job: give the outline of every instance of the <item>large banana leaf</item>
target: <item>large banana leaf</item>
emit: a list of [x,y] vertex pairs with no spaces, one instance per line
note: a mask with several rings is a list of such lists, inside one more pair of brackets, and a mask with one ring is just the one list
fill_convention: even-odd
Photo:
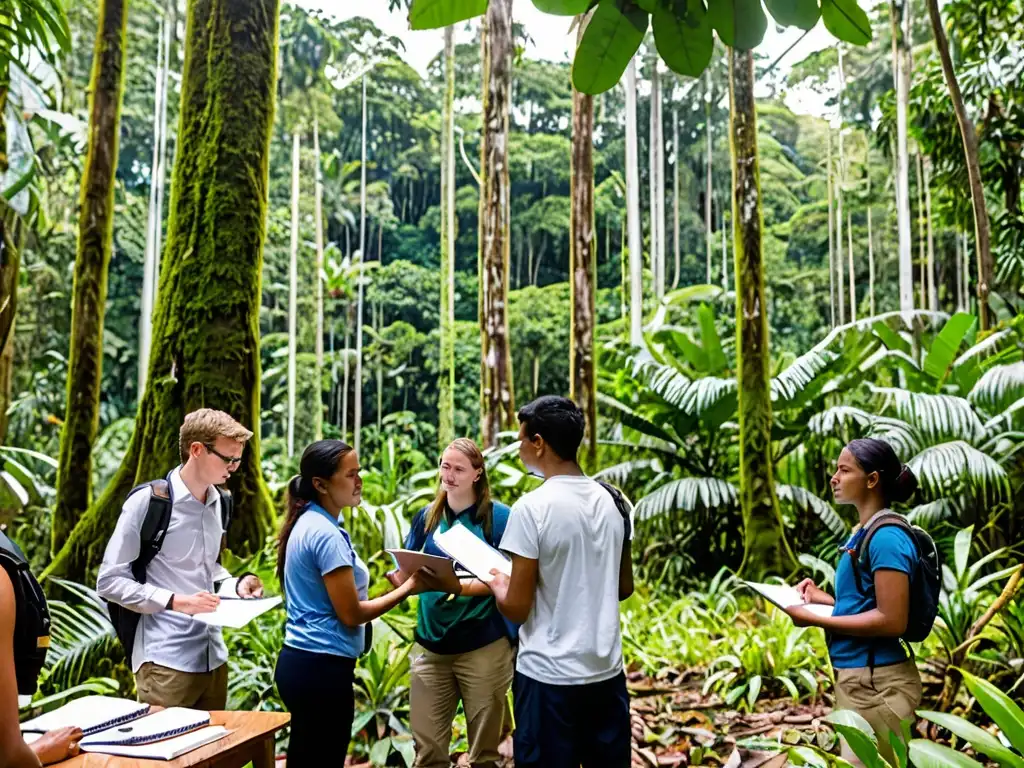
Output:
[[1005,365],[1001,365],[991,368],[982,375],[968,393],[967,400],[991,414],[997,414],[1003,411],[1010,405],[1024,396],[1024,360]]
[[961,440],[972,443],[983,438],[985,431],[982,422],[968,400],[951,395],[914,392],[896,388],[871,387],[873,392],[886,398],[884,408],[893,407],[900,419],[912,424],[928,443],[935,443],[950,440]]
[[775,487],[780,500],[790,504],[801,511],[810,512],[817,516],[830,532],[837,537],[841,538],[849,534],[849,528],[832,506],[806,489],[799,486],[780,484]]
[[912,458],[908,463],[924,489],[934,497],[943,496],[960,488],[969,489],[978,495],[986,498],[990,495],[1003,496],[1008,492],[1008,479],[1006,471],[994,459],[961,439],[928,447]]
[[726,506],[733,507],[738,503],[738,489],[727,481],[708,477],[688,477],[666,483],[640,500],[636,506],[636,515],[641,520],[647,520],[679,511],[692,512]]

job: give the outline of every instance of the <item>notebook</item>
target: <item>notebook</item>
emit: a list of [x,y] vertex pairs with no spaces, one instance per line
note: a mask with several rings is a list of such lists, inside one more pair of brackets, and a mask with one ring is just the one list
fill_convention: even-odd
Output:
[[94,745],[82,744],[81,749],[85,752],[91,752],[130,757],[141,759],[171,760],[229,735],[230,731],[222,726],[209,726],[168,739],[143,745]]
[[228,598],[222,597],[217,609],[212,612],[193,615],[193,619],[212,626],[228,627],[237,629],[242,627],[257,617],[281,604],[282,600],[280,596],[265,598]]
[[80,743],[81,748],[102,745],[133,745],[148,744],[183,734],[210,725],[209,712],[179,707],[171,707],[139,719],[109,728],[85,737]]
[[101,731],[113,726],[132,721],[148,713],[150,705],[113,697],[93,695],[76,699],[52,711],[20,724],[21,731],[40,733],[64,727],[79,727],[86,736]]
[[833,606],[818,604],[807,604],[794,587],[783,584],[773,584],[742,581],[745,585],[762,595],[767,600],[782,609],[797,605],[803,606],[811,613],[824,617],[831,616],[833,612]]
[[460,523],[446,531],[434,534],[435,544],[479,579],[487,583],[493,580],[490,570],[496,569],[507,575],[511,576],[511,561],[499,551],[480,539]]
[[402,549],[389,549],[385,552],[391,555],[396,565],[402,572],[410,575],[424,567],[430,568],[437,576],[455,575],[454,563],[451,559],[427,554],[421,552]]

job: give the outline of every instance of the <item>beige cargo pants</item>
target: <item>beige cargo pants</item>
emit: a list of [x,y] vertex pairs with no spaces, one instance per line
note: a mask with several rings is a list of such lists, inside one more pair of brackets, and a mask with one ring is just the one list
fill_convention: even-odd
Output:
[[[856,711],[870,724],[877,737],[881,756],[895,766],[895,762],[889,739],[890,730],[902,738],[901,721],[916,718],[915,712],[922,700],[922,683],[915,663],[912,659],[900,664],[878,667],[872,672],[868,667],[836,670],[836,708]],[[863,766],[843,739],[841,756],[855,766]]]
[[473,768],[490,768],[497,765],[499,758],[498,748],[509,720],[507,713],[507,695],[514,672],[514,653],[508,639],[501,638],[486,646],[468,653],[444,655],[417,648],[411,666],[410,724],[415,744],[415,768],[449,768],[452,725],[460,698],[463,703],[467,724],[470,762]]

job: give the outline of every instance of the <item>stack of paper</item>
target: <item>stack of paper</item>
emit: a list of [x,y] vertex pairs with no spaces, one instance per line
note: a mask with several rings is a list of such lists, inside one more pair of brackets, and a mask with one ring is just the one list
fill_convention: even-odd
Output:
[[132,721],[145,715],[150,709],[150,705],[113,697],[95,695],[78,698],[59,708],[20,724],[21,732],[41,733],[65,727],[79,727],[86,736],[104,730],[112,726]]
[[493,580],[490,570],[495,569],[511,577],[511,561],[500,552],[484,542],[460,523],[444,532],[434,534],[434,543],[481,581],[488,582]]
[[92,752],[144,759],[172,760],[193,750],[227,736],[231,732],[222,726],[207,726],[172,738],[143,745],[91,745],[83,743],[80,748],[86,752]]
[[766,599],[781,609],[785,609],[797,605],[805,607],[808,611],[816,615],[825,617],[833,615],[833,606],[820,604],[810,604],[805,602],[795,588],[785,584],[774,584],[743,581],[745,585],[759,593]]
[[150,715],[88,735],[80,741],[81,748],[112,745],[129,745],[148,744],[184,734],[210,724],[209,712],[179,707],[171,707]]

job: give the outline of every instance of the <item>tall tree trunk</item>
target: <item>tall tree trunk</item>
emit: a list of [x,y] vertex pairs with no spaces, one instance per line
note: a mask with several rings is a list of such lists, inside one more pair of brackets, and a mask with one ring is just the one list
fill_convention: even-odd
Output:
[[681,270],[680,234],[679,204],[680,184],[679,166],[681,157],[679,145],[678,116],[678,110],[673,110],[673,153],[674,157],[673,170],[673,239],[674,273],[672,285],[673,290],[677,288],[679,283]]
[[705,235],[706,257],[706,283],[711,285],[712,277],[712,228],[712,206],[713,188],[712,165],[713,149],[711,124],[712,90],[711,68],[709,66],[705,74],[705,117],[706,139],[706,168],[705,191]]
[[636,70],[635,59],[631,59],[626,71],[625,88],[625,128],[626,198],[629,263],[630,311],[630,344],[637,347],[643,344],[642,328],[643,320],[642,297],[642,245],[640,227],[640,210],[637,119],[636,110]]
[[[899,281],[899,306],[901,311],[910,311],[914,309],[913,290],[913,273],[909,192],[908,110],[910,79],[908,38],[900,28],[900,12],[895,0],[890,0],[890,16],[896,97],[897,134],[895,158],[895,182],[897,217]],[[909,0],[904,0],[903,7],[908,8]],[[909,23],[909,10],[906,15]]]
[[104,492],[81,518],[45,574],[85,580],[87,570],[99,562],[126,493],[138,482],[161,477],[179,462],[178,433],[185,414],[203,406],[222,409],[255,431],[230,482],[236,501],[236,518],[228,532],[228,546],[243,555],[261,548],[274,522],[273,504],[260,470],[260,369],[258,321],[267,199],[269,143],[273,121],[279,8],[276,0],[198,0],[190,4],[167,253],[155,311],[151,374],[139,407],[135,430],[120,467]]
[[925,222],[922,161],[921,153],[917,152],[916,157],[917,203],[918,242],[918,256],[920,287],[919,292],[920,300],[919,305],[922,309],[928,307],[927,277],[926,266],[926,245]]
[[372,307],[372,313],[378,350],[375,363],[376,387],[377,393],[376,424],[378,435],[382,429],[383,409],[383,359],[384,343],[381,337],[381,333],[383,326],[383,308],[378,300]]
[[455,182],[454,133],[453,110],[455,77],[454,46],[454,27],[445,27],[444,40],[445,91],[442,112],[441,157],[441,263],[440,324],[440,355],[438,381],[438,398],[439,420],[438,435],[439,447],[442,451],[455,437],[454,412],[455,367],[454,360],[454,294]]
[[826,163],[827,183],[828,218],[828,244],[829,262],[831,327],[836,327],[838,318],[836,311],[837,303],[835,277],[836,271],[836,264],[834,244],[833,176],[832,165],[831,140],[831,129],[830,124],[827,128],[827,159]]
[[[585,466],[592,471],[597,468],[597,422],[595,324],[596,302],[596,241],[594,229],[594,179],[593,146],[594,113],[593,96],[581,93],[572,88],[572,103],[571,166],[570,270],[572,284],[570,291],[570,396],[584,412],[586,431]],[[578,34],[580,39],[587,24],[579,18]]]
[[364,284],[366,256],[366,181],[367,145],[366,139],[367,127],[367,81],[365,73],[362,77],[360,192],[359,259],[357,274],[356,343],[356,356],[354,378],[353,447],[358,455],[361,445],[362,413],[363,398],[362,393]]
[[345,315],[343,381],[342,389],[341,424],[342,439],[348,441],[349,390],[350,386],[350,346],[351,324],[351,307],[346,301]]
[[295,430],[297,382],[297,279],[299,240],[300,164],[301,139],[296,127],[292,137],[291,217],[290,226],[288,328],[287,395],[287,451],[289,458],[295,455]]
[[508,160],[509,116],[511,105],[511,77],[513,45],[511,0],[490,0],[481,33],[483,69],[483,128],[481,146],[480,238],[481,406],[481,440],[486,448],[496,446],[498,433],[516,423],[508,319],[509,238],[511,205]]
[[658,81],[656,60],[650,78],[651,90],[649,104],[648,173],[649,239],[649,260],[655,294],[660,300],[658,293],[659,278],[658,271],[658,254],[659,250],[658,241],[660,230],[657,223],[658,215],[657,207],[658,191],[657,156],[657,117]]
[[931,176],[931,161],[929,156],[924,156],[923,161],[925,200],[925,212],[927,239],[927,263],[928,285],[928,308],[933,311],[938,311],[938,294],[936,280],[935,249],[932,216],[930,184]]
[[79,236],[74,272],[73,301],[67,383],[67,409],[61,437],[57,477],[57,493],[52,525],[52,552],[56,553],[92,501],[92,446],[98,432],[103,353],[103,332],[113,232],[115,179],[118,161],[119,135],[124,76],[127,11],[125,0],[104,0],[100,4],[90,83],[89,132],[79,205]]
[[158,209],[158,201],[161,171],[161,150],[166,147],[164,139],[166,128],[166,110],[163,105],[166,98],[167,76],[165,57],[165,48],[169,48],[170,28],[168,15],[165,11],[160,20],[155,81],[152,160],[150,171],[150,187],[144,260],[142,293],[140,299],[139,349],[138,374],[138,392],[140,396],[145,388],[152,334],[152,312],[156,296],[157,274],[156,253],[158,233],[162,226],[162,211]]
[[722,287],[724,291],[729,291],[728,251],[725,211],[725,204],[720,206],[720,226],[722,245]]
[[849,316],[851,322],[856,322],[857,318],[857,310],[855,278],[855,269],[853,249],[852,220],[852,213],[848,209],[847,214],[848,259],[849,273],[849,289],[850,311]]
[[730,49],[730,112],[733,188],[732,202],[735,252],[738,390],[739,418],[740,495],[744,525],[744,556],[741,571],[755,577],[767,573],[784,574],[794,566],[795,560],[786,540],[774,483],[771,437],[772,415],[769,370],[769,345],[762,249],[762,215],[757,142],[753,52]]
[[962,267],[963,263],[963,257],[961,251],[961,239],[959,233],[954,233],[954,247],[955,269],[957,312],[964,311],[964,288],[963,271]]
[[316,251],[315,263],[316,299],[316,327],[315,350],[316,360],[314,374],[315,383],[314,388],[315,396],[313,418],[314,440],[320,440],[323,436],[323,380],[324,358],[324,314],[323,267],[324,253],[322,202],[323,198],[323,190],[318,118],[314,117],[313,130],[315,179],[314,202],[315,247]]
[[992,287],[994,270],[990,239],[990,225],[985,201],[980,168],[978,140],[974,123],[967,113],[949,51],[949,47],[937,0],[926,0],[932,29],[946,82],[957,119],[965,154],[974,219],[978,275],[977,288],[979,325],[982,330],[987,330],[991,323],[991,313],[988,304],[988,298]]
[[835,225],[836,229],[836,262],[837,268],[836,277],[838,305],[838,315],[840,326],[846,322],[844,275],[843,241],[843,196],[845,180],[845,168],[842,109],[842,97],[844,86],[844,81],[842,61],[842,48],[841,43],[838,47],[839,57],[839,78],[840,86],[838,104],[838,122],[837,137],[838,141],[837,170],[835,187],[836,209]]
[[875,298],[875,265],[873,251],[872,210],[871,181],[870,148],[869,146],[866,151],[865,164],[867,171],[867,200],[866,204],[868,251],[869,289],[869,312],[871,317],[874,317],[876,313]]
[[[0,355],[3,361],[0,365],[0,443],[5,442],[8,424],[7,412],[10,405],[13,370],[14,328],[17,300],[17,290],[20,267],[20,252],[23,241],[24,226],[21,218],[0,195]],[[5,64],[0,69],[0,179],[8,171],[6,123],[4,117],[9,87],[9,66]]]
[[664,297],[666,281],[666,227],[665,204],[665,152],[663,110],[663,95],[658,66],[658,58],[655,57],[652,75],[656,90],[653,106],[656,114],[655,125],[655,157],[656,191],[655,200],[657,239],[656,295],[659,300]]

